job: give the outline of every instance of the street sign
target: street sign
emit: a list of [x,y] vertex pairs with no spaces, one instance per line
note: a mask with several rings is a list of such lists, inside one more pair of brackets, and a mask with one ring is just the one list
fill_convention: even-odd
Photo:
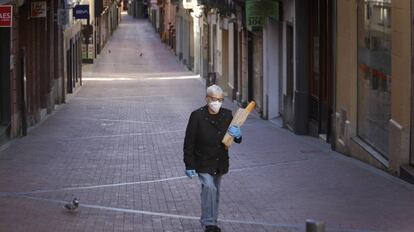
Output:
[[47,15],[47,3],[46,1],[43,1],[39,2],[32,2],[31,5],[31,18],[45,18]]
[[0,6],[0,27],[12,27],[13,11],[13,7],[10,5],[2,5],[4,6]]
[[247,0],[246,3],[246,26],[252,28],[263,27],[265,20],[269,17],[279,21],[281,20],[281,4],[279,1],[273,0]]
[[89,19],[89,5],[76,5],[73,9],[73,17],[76,19]]

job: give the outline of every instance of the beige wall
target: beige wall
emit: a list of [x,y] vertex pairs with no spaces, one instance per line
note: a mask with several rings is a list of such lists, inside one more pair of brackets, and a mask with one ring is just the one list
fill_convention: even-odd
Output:
[[176,5],[171,4],[171,1],[169,0],[167,0],[164,6],[165,7],[164,10],[165,13],[164,18],[164,22],[162,22],[164,25],[164,29],[167,33],[167,37],[168,35],[169,23],[170,23],[175,26],[176,16]]
[[[346,112],[346,117],[342,120],[348,120],[351,122],[355,122],[356,118],[357,72],[357,62],[356,64],[357,56],[357,23],[356,0],[338,0],[337,5],[337,17],[337,84],[336,88],[337,104],[336,112]],[[354,136],[356,133],[356,124],[354,123],[349,129],[352,131],[349,136]],[[347,139],[343,141],[347,144]]]
[[378,167],[388,170],[393,173],[397,174],[401,164],[408,163],[409,154],[410,108],[411,82],[410,64],[411,56],[411,46],[410,1],[402,0],[392,0],[392,97],[391,110],[392,118],[390,121],[389,139],[390,143],[389,156],[389,163],[386,161],[374,157],[367,147],[363,145],[355,139],[357,135],[357,78],[358,74],[357,59],[357,0],[338,0],[337,3],[337,72],[336,95],[337,99],[336,114],[336,119],[337,149],[352,156]]
[[401,164],[407,164],[409,159],[409,145],[410,119],[411,103],[410,105],[411,87],[411,24],[410,20],[411,8],[410,1],[394,0],[392,2],[392,107],[391,111],[392,115],[392,119],[390,123],[390,168],[394,173],[398,173]]

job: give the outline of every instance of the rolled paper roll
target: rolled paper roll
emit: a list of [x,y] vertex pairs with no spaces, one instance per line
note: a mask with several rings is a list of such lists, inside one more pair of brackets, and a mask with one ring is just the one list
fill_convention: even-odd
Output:
[[[248,115],[253,111],[256,105],[257,104],[253,101],[248,104],[248,105],[245,109],[239,108],[234,116],[232,121],[229,126],[236,125],[241,127],[247,119]],[[227,149],[231,146],[234,141],[234,138],[229,134],[227,132],[222,141],[222,142],[226,147]]]

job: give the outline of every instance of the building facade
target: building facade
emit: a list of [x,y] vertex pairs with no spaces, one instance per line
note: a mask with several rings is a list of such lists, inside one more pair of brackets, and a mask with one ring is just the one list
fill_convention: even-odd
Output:
[[7,9],[9,20],[8,26],[4,25],[0,28],[0,105],[0,147],[16,134],[20,132],[21,127],[20,123],[22,115],[20,113],[20,101],[18,101],[20,91],[16,88],[19,88],[19,77],[18,68],[15,63],[19,56],[19,25],[18,21],[19,11],[19,5],[14,1],[4,1],[0,1],[0,6],[2,10]]
[[412,95],[411,66],[412,46],[411,1],[382,0],[378,1],[362,0],[347,1],[339,0],[337,15],[338,25],[337,46],[337,71],[336,130],[336,144],[338,150],[397,175],[401,174],[401,170],[412,166],[410,140],[412,115],[411,110]]
[[[82,3],[78,1],[55,1],[51,0],[39,1],[28,0],[22,1],[12,1],[0,1],[0,7],[8,6],[12,8],[12,24],[7,27],[0,27],[0,126],[0,147],[14,137],[26,135],[28,128],[37,124],[55,109],[56,105],[65,103],[69,94],[74,93],[82,84],[82,43],[86,40],[82,30],[83,19],[76,19],[72,16],[74,7]],[[110,27],[111,34],[118,23],[112,23]]]

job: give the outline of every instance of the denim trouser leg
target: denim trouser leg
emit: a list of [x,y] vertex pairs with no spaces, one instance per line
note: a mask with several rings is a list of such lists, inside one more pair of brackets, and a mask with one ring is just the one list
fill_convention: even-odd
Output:
[[217,225],[217,221],[218,217],[219,209],[220,184],[222,176],[213,176],[209,174],[205,173],[199,173],[199,178],[201,182],[202,186],[201,197],[201,205],[202,213],[200,221],[203,227],[210,225]]

